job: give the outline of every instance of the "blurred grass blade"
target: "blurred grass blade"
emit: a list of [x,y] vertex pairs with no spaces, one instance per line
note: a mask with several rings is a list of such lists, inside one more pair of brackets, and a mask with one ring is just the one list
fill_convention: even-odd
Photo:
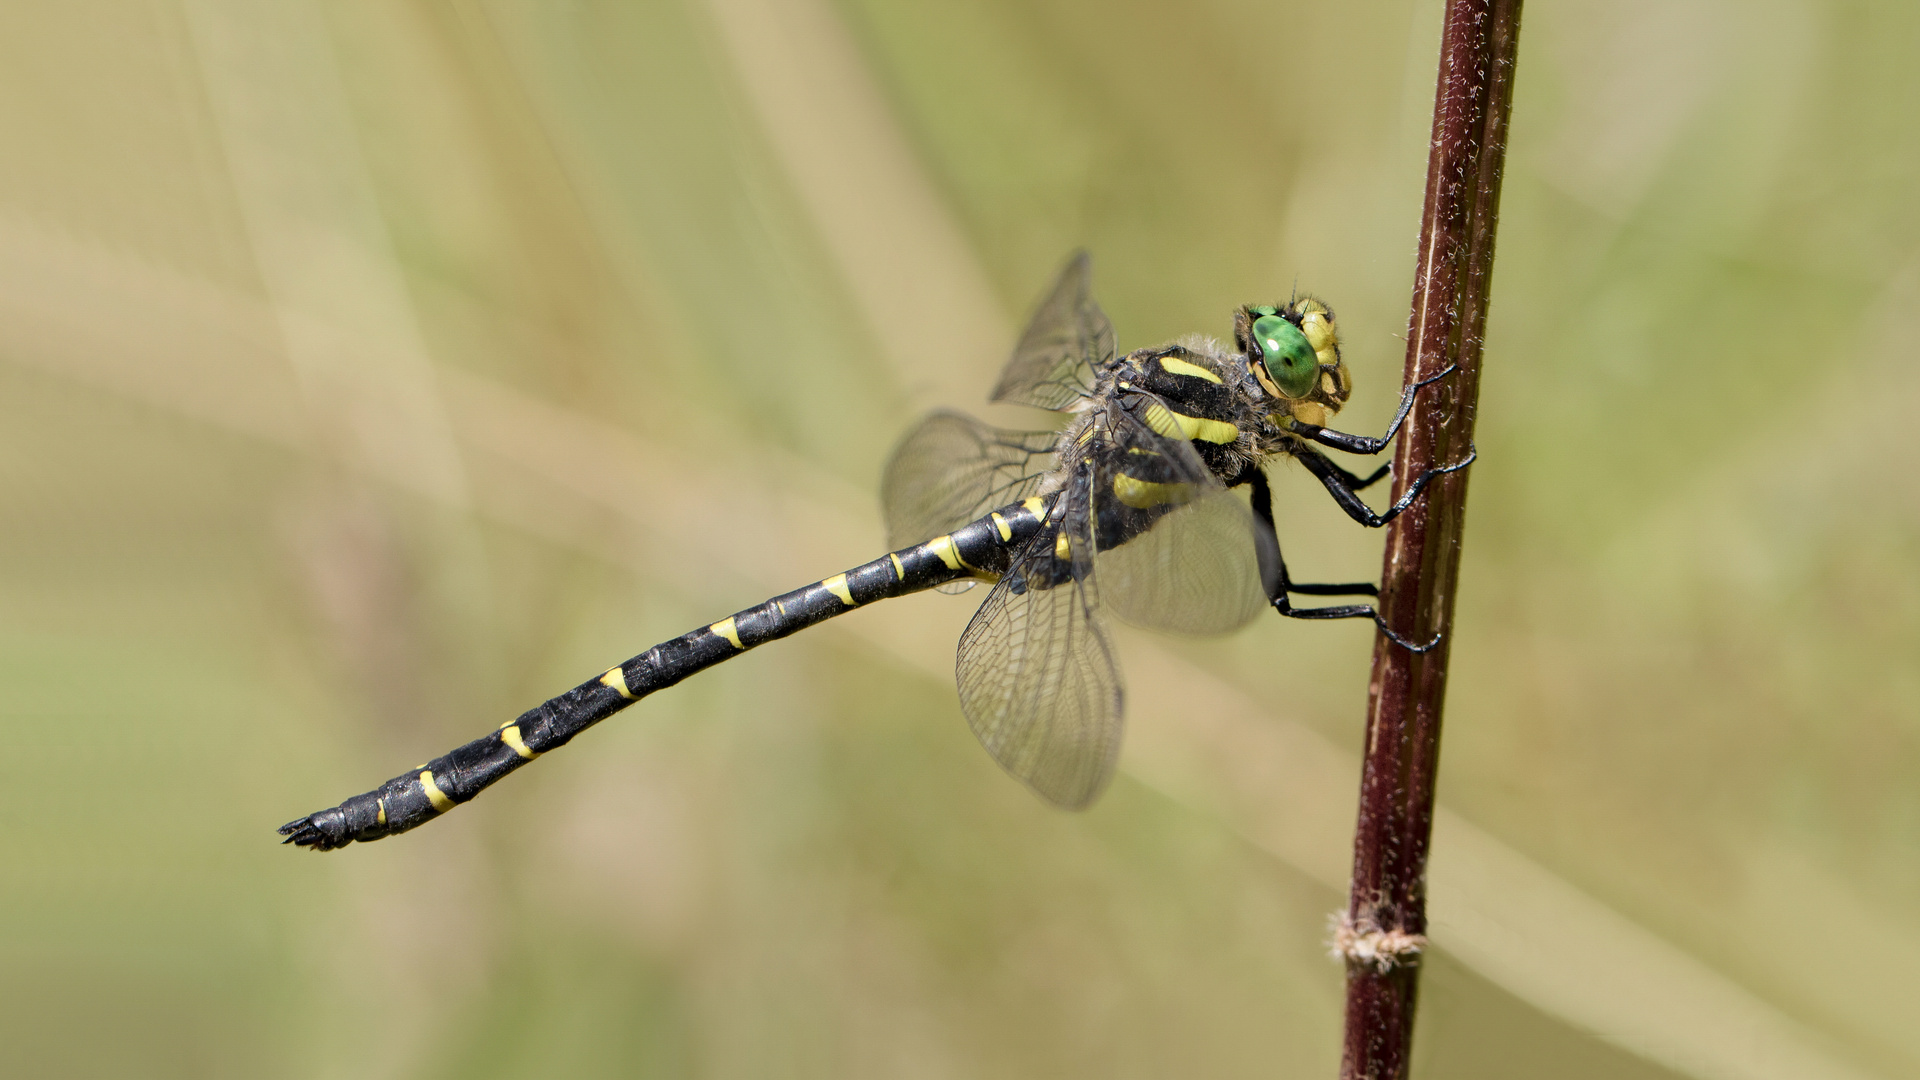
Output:
[[[879,536],[870,493],[763,446],[739,457],[696,455],[469,375],[442,370],[438,376],[482,516],[641,570],[694,558],[728,567],[748,591],[781,589],[869,553]],[[1443,842],[1431,872],[1435,943],[1532,1005],[1642,1057],[1703,1080],[1860,1080],[1866,1076],[1826,1053],[1801,1026],[1704,964],[1617,914],[1442,807],[1436,826]],[[16,220],[0,219],[0,309],[18,360],[248,436],[296,447],[303,403],[285,373],[271,315],[257,302]],[[1158,646],[1133,642],[1127,648],[1134,721],[1123,768],[1180,801],[1215,816],[1260,848],[1334,890],[1344,887],[1354,756]],[[951,681],[952,640],[906,601],[852,614],[817,633],[847,633],[943,685]],[[755,520],[783,522],[784,543],[769,549],[731,525],[742,513]],[[437,490],[400,465],[372,479],[433,499]],[[612,514],[645,541],[643,559],[628,542],[592,526]],[[94,317],[103,308],[119,313],[111,322]],[[156,341],[154,327],[178,328]]]

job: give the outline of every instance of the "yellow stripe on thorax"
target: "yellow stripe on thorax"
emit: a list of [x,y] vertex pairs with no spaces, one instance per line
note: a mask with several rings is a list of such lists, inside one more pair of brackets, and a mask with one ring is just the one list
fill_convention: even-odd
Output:
[[452,808],[455,804],[438,786],[430,770],[424,770],[419,773],[418,778],[434,810],[438,813],[443,813]]
[[1235,425],[1222,421],[1189,416],[1172,411],[1158,401],[1147,406],[1143,419],[1150,429],[1164,437],[1203,441],[1223,445],[1238,441],[1239,433]]
[[729,617],[719,622],[714,624],[709,627],[710,632],[729,641],[737,649],[744,649],[737,630],[735,617]]
[[1027,509],[1035,518],[1044,521],[1045,501],[1037,496],[1024,499],[1021,504],[1023,508]]
[[1163,356],[1158,359],[1163,370],[1170,374],[1194,377],[1216,384],[1223,384],[1220,376],[1211,370],[1173,356]]
[[1122,473],[1114,475],[1113,487],[1116,497],[1124,504],[1137,509],[1147,509],[1161,505],[1178,505],[1191,501],[1195,496],[1195,488],[1192,484],[1178,483],[1168,484],[1140,480]]
[[1012,531],[1004,517],[997,512],[993,512],[990,516],[1002,540],[1007,541],[1012,540]]

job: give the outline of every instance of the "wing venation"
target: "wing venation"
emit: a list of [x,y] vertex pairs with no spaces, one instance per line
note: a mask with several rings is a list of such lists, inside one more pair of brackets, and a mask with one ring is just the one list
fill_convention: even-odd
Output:
[[1067,410],[1075,401],[1093,394],[1097,372],[1115,357],[1116,341],[1112,324],[1090,294],[1090,257],[1083,251],[1074,254],[1028,325],[991,396],[992,401],[1030,405],[1054,411]]
[[888,462],[882,481],[882,500],[890,547],[897,549],[950,532],[997,507],[1015,503],[1035,494],[1052,465],[1056,433],[999,429],[955,412],[941,411],[927,416],[903,439]]
[[962,708],[974,733],[997,762],[1049,802],[1068,809],[1081,809],[1095,800],[1113,776],[1121,740],[1123,693],[1111,646],[1097,618],[1098,596],[1092,578],[1092,553],[1085,502],[1070,495],[1065,515],[1025,545],[962,634],[957,657],[957,682]]

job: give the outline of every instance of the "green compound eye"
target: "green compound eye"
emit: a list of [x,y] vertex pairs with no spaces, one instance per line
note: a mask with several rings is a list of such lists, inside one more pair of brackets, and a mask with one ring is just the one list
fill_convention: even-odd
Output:
[[1315,353],[1302,331],[1292,323],[1278,315],[1267,315],[1256,320],[1253,325],[1253,335],[1257,349],[1261,350],[1267,370],[1274,383],[1286,397],[1296,399],[1305,398],[1312,392],[1319,367]]

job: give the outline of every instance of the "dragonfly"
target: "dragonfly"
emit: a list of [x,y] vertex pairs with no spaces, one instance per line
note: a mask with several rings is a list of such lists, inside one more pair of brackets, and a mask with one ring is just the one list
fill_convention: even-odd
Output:
[[1293,581],[1278,545],[1266,466],[1285,456],[1301,463],[1355,522],[1377,529],[1408,509],[1437,476],[1467,467],[1475,455],[1421,473],[1386,511],[1376,513],[1358,494],[1391,472],[1389,463],[1362,477],[1331,460],[1319,448],[1377,456],[1401,428],[1420,389],[1453,373],[1452,367],[1404,387],[1398,410],[1381,438],[1352,435],[1327,426],[1353,390],[1332,309],[1312,296],[1235,311],[1231,346],[1198,335],[1118,356],[1113,326],[1091,295],[1090,259],[1083,251],[1071,257],[1019,340],[990,399],[1059,413],[1065,421],[1052,431],[1010,431],[949,410],[928,415],[899,443],[883,475],[882,498],[892,552],[660,643],[476,739],[368,791],[279,827],[285,843],[325,851],[395,835],[435,819],[517,769],[640,699],[753,648],[868,604],[926,590],[960,591],[982,582],[992,586],[958,642],[956,679],[961,709],[981,744],[1002,767],[1050,804],[1073,810],[1093,804],[1116,772],[1125,697],[1106,618],[1184,634],[1222,633],[1242,627],[1267,609],[1297,619],[1371,619],[1396,646],[1424,652],[1439,641],[1407,641],[1368,602],[1295,606],[1294,596],[1377,597],[1374,583],[1316,584]]

